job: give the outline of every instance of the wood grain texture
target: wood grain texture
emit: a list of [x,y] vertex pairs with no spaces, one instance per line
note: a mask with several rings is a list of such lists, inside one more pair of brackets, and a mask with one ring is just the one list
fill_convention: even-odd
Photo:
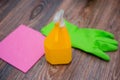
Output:
[[[115,35],[115,39],[119,41],[120,44],[120,0],[0,0],[0,41],[1,41],[20,24],[24,24],[29,26],[38,31],[45,25],[51,21],[56,11],[60,9],[64,9],[65,13],[64,17],[69,21],[79,26],[80,27],[84,27],[102,29],[110,32],[114,34]],[[106,62],[96,57],[79,50],[75,49],[73,49],[73,59],[71,63],[67,65],[61,65],[53,66],[46,62],[44,56],[29,70],[26,74],[18,70],[4,61],[0,60],[0,80],[120,80],[120,46],[119,44],[119,48],[117,51],[113,52],[109,52],[108,54],[111,58],[110,62]]]

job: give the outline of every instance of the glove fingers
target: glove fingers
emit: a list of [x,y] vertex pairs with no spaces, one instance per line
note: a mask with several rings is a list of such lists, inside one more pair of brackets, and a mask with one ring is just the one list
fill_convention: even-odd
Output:
[[92,53],[94,55],[104,60],[109,61],[110,59],[110,57],[105,53],[99,49],[97,48],[98,49],[94,49]]
[[113,44],[101,41],[97,41],[96,43],[96,47],[97,45],[99,49],[105,52],[112,51],[114,51],[118,49],[118,46]]
[[116,40],[107,38],[101,37],[99,37],[99,39],[98,37],[96,41],[101,41],[105,43],[109,43],[117,46],[118,44],[118,42]]
[[97,32],[96,36],[100,37],[98,36],[104,37],[108,37],[112,39],[113,37],[114,39],[114,35],[112,33],[102,30],[95,30],[96,34]]

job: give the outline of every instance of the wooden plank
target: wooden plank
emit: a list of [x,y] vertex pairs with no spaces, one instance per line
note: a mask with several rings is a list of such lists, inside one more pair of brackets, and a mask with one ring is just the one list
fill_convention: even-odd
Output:
[[0,0],[0,23],[4,17],[15,7],[20,0]]

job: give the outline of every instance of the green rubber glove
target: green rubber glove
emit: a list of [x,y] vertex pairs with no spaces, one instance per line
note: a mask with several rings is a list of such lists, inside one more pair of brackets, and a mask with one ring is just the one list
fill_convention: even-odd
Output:
[[[80,49],[86,52],[94,55],[104,60],[109,61],[110,59],[110,58],[105,52],[109,51],[113,51],[118,49],[118,43],[115,39],[114,41],[114,35],[108,32],[102,30],[87,28],[79,28],[76,26],[72,24],[67,21],[65,21],[65,23],[69,33],[71,39],[72,47]],[[42,33],[47,36],[51,30],[52,30],[54,26],[54,22],[49,23],[47,26],[46,26],[41,29],[41,33]]]

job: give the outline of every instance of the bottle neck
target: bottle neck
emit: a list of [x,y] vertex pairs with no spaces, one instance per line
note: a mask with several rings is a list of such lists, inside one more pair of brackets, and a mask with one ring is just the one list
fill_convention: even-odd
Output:
[[55,26],[59,28],[61,28],[65,27],[65,25],[61,25],[61,23],[59,22],[55,22]]

